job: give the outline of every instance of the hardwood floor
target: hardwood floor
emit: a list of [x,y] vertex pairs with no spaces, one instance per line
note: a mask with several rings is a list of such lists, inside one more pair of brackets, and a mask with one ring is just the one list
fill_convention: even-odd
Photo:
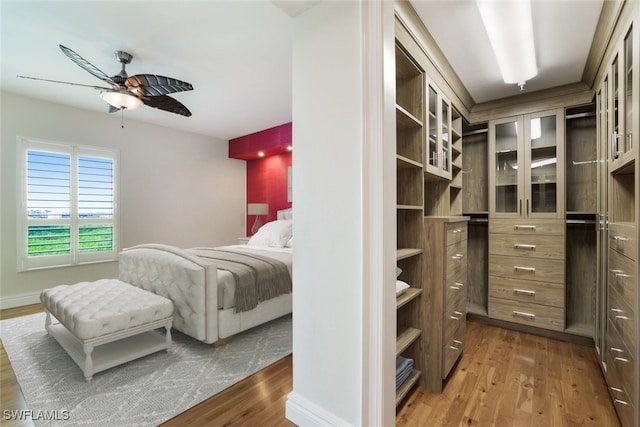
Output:
[[[552,426],[582,426],[615,427],[619,426],[605,383],[597,363],[594,348],[552,340],[468,321],[465,352],[442,394],[431,393],[421,388],[414,388],[397,412],[397,426]],[[286,398],[292,387],[292,357],[289,356],[168,421],[162,426],[293,426],[284,416]],[[0,385],[1,409],[28,409],[7,358],[4,347],[0,345]],[[0,311],[0,320],[43,311],[40,305]],[[24,426],[33,424],[3,420],[2,426]]]

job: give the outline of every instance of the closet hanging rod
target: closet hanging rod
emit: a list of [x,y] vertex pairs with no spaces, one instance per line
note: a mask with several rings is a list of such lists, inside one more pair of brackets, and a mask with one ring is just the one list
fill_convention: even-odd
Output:
[[462,135],[463,137],[468,136],[485,133],[488,133],[488,128],[484,129],[480,129],[464,132]]
[[598,163],[598,160],[588,160],[584,161],[572,161],[572,165],[574,166],[579,165],[589,164]]
[[596,116],[595,110],[594,112],[587,112],[571,114],[565,116],[565,119],[569,120],[571,119],[587,117],[592,117]]
[[592,225],[596,223],[596,221],[595,220],[575,219],[568,219],[564,221],[567,223],[565,224],[587,224]]

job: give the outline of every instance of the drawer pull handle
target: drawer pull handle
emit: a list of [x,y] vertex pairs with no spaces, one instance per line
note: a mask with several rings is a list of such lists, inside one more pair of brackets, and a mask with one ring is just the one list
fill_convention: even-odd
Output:
[[464,284],[459,282],[456,282],[452,285],[450,285],[450,288],[455,290],[459,290],[463,288],[464,286]]
[[463,231],[463,229],[456,229],[451,232],[455,233],[462,233]]
[[536,292],[532,290],[520,289],[514,288],[513,291],[513,293],[517,295],[520,294],[533,297],[535,296]]
[[533,267],[515,266],[512,268],[516,271],[526,272],[535,273],[536,269]]
[[620,348],[610,347],[610,350],[614,352],[621,353],[625,352],[621,349]]
[[536,230],[536,226],[534,225],[514,225],[513,229],[514,228],[516,230],[530,230],[534,231]]
[[623,273],[623,270],[617,269],[610,269],[610,272],[616,274]]
[[630,277],[632,276],[623,272],[616,272],[615,275],[618,278],[625,278]]
[[629,317],[621,315],[616,315],[615,318],[619,320],[629,320]]
[[612,386],[610,386],[610,388],[613,392],[622,393],[623,393],[623,390],[619,388]]
[[621,313],[624,311],[621,309],[615,308],[611,308],[611,311],[615,313]]
[[612,237],[612,239],[616,241],[628,241],[632,239],[622,236],[616,236],[618,235]]
[[617,403],[625,405],[629,405],[629,403],[623,400],[617,399],[615,399],[614,402]]
[[535,318],[535,314],[531,313],[523,312],[514,310],[513,312],[513,316],[515,317],[519,317],[531,320],[534,320]]
[[450,318],[457,321],[458,320],[460,320],[464,314],[464,313],[458,311],[454,311],[452,315],[450,315]]
[[449,348],[456,351],[459,351],[463,342],[455,339],[453,341],[453,345],[450,345]]
[[464,256],[463,254],[455,254],[457,255],[453,255],[451,258],[455,260],[461,260],[465,257]]
[[629,360],[625,358],[619,357],[615,357],[615,360],[620,362],[627,363],[629,362]]
[[534,250],[536,249],[536,245],[532,244],[517,244],[517,243],[512,246],[516,249],[523,249]]

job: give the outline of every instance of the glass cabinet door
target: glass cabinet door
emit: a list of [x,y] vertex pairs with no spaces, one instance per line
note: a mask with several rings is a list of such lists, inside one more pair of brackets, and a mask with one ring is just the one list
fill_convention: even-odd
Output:
[[441,153],[440,164],[440,168],[447,174],[451,172],[450,161],[451,163],[450,154],[450,146],[451,142],[450,127],[450,105],[443,99],[441,102],[441,124],[441,145],[440,149]]
[[611,158],[613,160],[618,159],[621,153],[620,148],[620,117],[619,94],[619,81],[618,58],[617,54],[611,66],[611,78],[612,86],[611,90],[612,102],[612,111]]
[[438,168],[438,138],[437,134],[438,130],[437,126],[437,94],[433,87],[428,86],[428,115],[427,119],[428,123],[427,148],[426,152],[427,160],[425,163],[428,168]]
[[519,213],[518,170],[519,157],[518,146],[518,120],[508,122],[495,125],[495,203],[494,207],[496,213]]
[[631,28],[624,39],[624,59],[623,63],[624,77],[624,123],[623,130],[625,133],[620,142],[621,145],[620,150],[624,153],[630,152],[633,148],[632,128],[633,118],[633,32],[633,28]]
[[529,174],[529,192],[530,196],[526,201],[526,213],[553,213],[557,211],[557,180],[558,176],[557,143],[556,114],[531,118],[529,124],[530,151]]

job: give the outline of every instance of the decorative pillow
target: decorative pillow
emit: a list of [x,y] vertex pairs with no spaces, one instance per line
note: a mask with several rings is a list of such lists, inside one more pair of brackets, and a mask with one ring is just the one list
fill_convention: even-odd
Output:
[[265,224],[260,228],[256,234],[252,236],[248,242],[248,245],[263,246],[283,248],[292,235],[292,220],[276,220]]
[[398,267],[396,269],[396,277],[398,278],[402,272],[402,269]]
[[293,235],[287,242],[285,245],[285,247],[290,248],[294,247],[293,246]]
[[292,218],[292,208],[287,208],[289,209],[278,210],[277,213],[277,220],[291,220]]

